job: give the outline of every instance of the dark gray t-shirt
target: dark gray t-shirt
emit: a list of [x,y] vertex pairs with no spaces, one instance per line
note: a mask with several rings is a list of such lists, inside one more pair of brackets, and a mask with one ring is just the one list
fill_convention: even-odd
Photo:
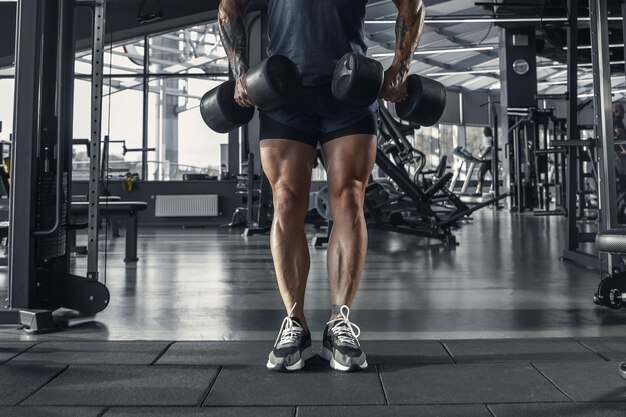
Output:
[[368,0],[267,0],[269,20],[268,30],[269,44],[267,51],[268,55],[282,55],[291,59],[297,66],[303,78],[303,84],[308,86],[322,84],[331,81],[335,66],[341,57],[348,52],[354,52],[365,55],[367,48],[364,38],[364,29],[365,7]]

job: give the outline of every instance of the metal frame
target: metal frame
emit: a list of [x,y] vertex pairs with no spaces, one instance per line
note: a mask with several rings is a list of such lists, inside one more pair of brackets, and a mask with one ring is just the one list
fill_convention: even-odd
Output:
[[93,4],[94,21],[93,25],[92,68],[92,91],[91,104],[92,114],[90,148],[90,170],[88,200],[89,204],[88,227],[88,257],[87,280],[98,280],[99,208],[100,183],[101,137],[101,124],[104,62],[105,32],[105,0],[96,0]]
[[[148,138],[149,122],[148,118],[149,96],[150,91],[149,86],[150,81],[148,72],[149,68],[149,53],[150,49],[149,42],[149,36],[144,36],[143,82],[143,114],[142,137],[142,148],[148,148]],[[142,180],[147,180],[148,176],[148,167],[147,152],[142,152]]]
[[19,164],[12,163],[12,185],[10,192],[9,260],[8,265],[9,278],[8,299],[10,308],[27,308],[31,297],[29,277],[35,275],[32,260],[34,246],[30,231],[34,229],[34,185],[32,179],[35,174],[35,164],[32,156],[35,150],[39,127],[38,123],[39,105],[38,97],[40,87],[38,70],[41,58],[40,49],[41,43],[38,35],[41,24],[43,4],[37,0],[22,0],[18,3],[17,16],[17,24],[15,102],[14,108],[21,110],[14,113],[14,138],[11,156],[13,162],[19,159]]
[[[609,35],[607,22],[608,14],[608,6],[606,0],[590,0],[590,8],[594,91],[595,135],[597,140],[599,163],[599,209],[600,214],[599,231],[605,231],[617,227],[616,199],[616,179],[614,161],[614,149],[613,142],[614,136],[612,118],[612,103],[610,69]],[[608,257],[608,268],[612,271],[617,264],[617,258],[613,255],[603,255]]]
[[[109,293],[103,283],[70,274],[69,235],[74,226],[68,222],[71,203],[68,197],[71,193],[71,161],[69,156],[72,130],[74,66],[74,7],[84,4],[75,0],[21,0],[19,4],[15,104],[21,110],[14,115],[15,137],[12,149],[12,180],[10,189],[9,304],[0,314],[0,324],[21,324],[30,332],[52,331],[59,328],[51,312],[63,307],[89,315],[102,311],[108,305]],[[98,124],[101,117],[99,113],[93,112],[94,124]],[[44,190],[49,190],[49,199],[43,198]],[[98,171],[98,159],[92,162]],[[104,31],[101,23],[96,29]],[[90,7],[94,2],[85,2]]]

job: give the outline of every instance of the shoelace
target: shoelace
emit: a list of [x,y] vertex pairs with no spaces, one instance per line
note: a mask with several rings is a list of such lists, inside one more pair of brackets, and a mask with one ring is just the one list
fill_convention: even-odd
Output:
[[297,303],[294,304],[287,317],[285,317],[282,323],[280,328],[279,333],[275,342],[275,346],[278,347],[289,344],[294,343],[304,330],[301,325],[294,321],[291,316],[295,308]]
[[330,327],[330,331],[337,336],[340,343],[345,343],[358,348],[360,345],[358,338],[360,334],[360,328],[349,320],[349,314],[350,310],[347,305],[341,305],[340,314],[336,319],[332,320],[327,323]]

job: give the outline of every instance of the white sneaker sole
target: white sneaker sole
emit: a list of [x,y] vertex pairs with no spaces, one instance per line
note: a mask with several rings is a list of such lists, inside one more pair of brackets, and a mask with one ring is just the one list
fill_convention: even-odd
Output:
[[305,366],[305,362],[310,359],[314,356],[311,346],[302,351],[300,360],[292,365],[286,366],[282,363],[274,364],[269,360],[266,364],[266,369],[274,371],[284,371],[291,372],[301,370]]
[[368,364],[366,360],[361,364],[352,364],[351,366],[347,366],[340,363],[335,360],[331,350],[327,349],[326,347],[322,347],[319,356],[328,361],[329,361],[331,368],[339,371],[346,372],[362,370],[367,368]]

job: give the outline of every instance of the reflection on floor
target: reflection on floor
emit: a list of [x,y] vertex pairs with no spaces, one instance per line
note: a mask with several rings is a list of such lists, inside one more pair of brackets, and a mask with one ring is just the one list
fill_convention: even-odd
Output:
[[[611,311],[595,306],[591,300],[599,278],[598,273],[558,259],[566,241],[564,220],[557,218],[539,218],[486,211],[456,232],[460,245],[451,250],[434,241],[384,232],[371,232],[369,253],[362,283],[351,317],[363,330],[363,340],[398,340],[610,336],[626,335],[626,311]],[[123,264],[124,239],[116,239],[108,242],[106,265],[102,257],[101,268],[106,267],[106,281],[111,293],[111,305],[93,320],[83,321],[65,332],[37,337],[24,336],[13,328],[0,329],[0,339],[45,340],[83,339],[140,340],[273,340],[285,313],[277,291],[267,236],[241,237],[238,232],[225,229],[171,229],[140,229],[139,246],[139,263],[131,268]],[[314,337],[319,338],[330,309],[325,261],[326,249],[312,249],[312,264],[305,307]],[[86,258],[78,257],[74,266],[77,274],[85,274]],[[3,288],[6,279],[2,276],[0,284]]]

